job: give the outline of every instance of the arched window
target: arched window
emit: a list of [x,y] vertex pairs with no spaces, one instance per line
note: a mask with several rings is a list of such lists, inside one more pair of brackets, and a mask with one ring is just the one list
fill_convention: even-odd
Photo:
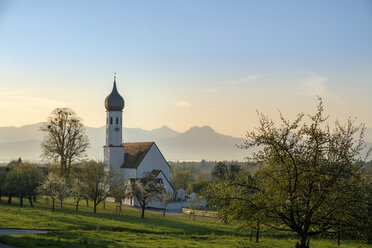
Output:
[[116,117],[116,125],[120,124],[119,123],[119,119],[120,118]]
[[113,119],[114,118],[110,117],[110,124],[113,124]]

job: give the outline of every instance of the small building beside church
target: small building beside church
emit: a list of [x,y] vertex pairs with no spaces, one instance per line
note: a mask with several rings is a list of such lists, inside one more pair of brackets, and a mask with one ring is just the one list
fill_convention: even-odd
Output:
[[[123,121],[123,111],[125,104],[124,100],[117,90],[115,76],[112,92],[105,98],[106,118],[106,136],[104,150],[104,161],[108,168],[110,170],[121,175],[125,182],[127,182],[132,179],[138,179],[143,177],[149,173],[152,173],[163,183],[167,190],[173,193],[173,188],[170,182],[170,172],[171,168],[159,149],[155,142],[123,142],[123,135],[122,131]],[[154,202],[149,206],[158,207],[159,203]],[[126,202],[135,205],[136,201],[131,200]]]

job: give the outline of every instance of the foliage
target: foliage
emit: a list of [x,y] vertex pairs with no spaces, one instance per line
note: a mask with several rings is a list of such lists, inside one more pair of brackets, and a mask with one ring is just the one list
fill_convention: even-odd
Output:
[[61,207],[64,199],[68,196],[70,192],[67,184],[65,178],[62,177],[57,175],[52,172],[47,175],[47,176],[45,181],[43,185],[41,185],[40,191],[45,195],[51,197],[52,201],[52,211],[55,211],[55,200],[59,199],[61,203]]
[[86,189],[86,185],[83,182],[81,178],[77,177],[76,177],[73,184],[72,188],[71,193],[75,201],[76,205],[76,210],[80,209],[79,208],[79,202],[87,197]]
[[174,198],[174,195],[172,191],[170,191],[165,187],[163,187],[161,194],[160,193],[159,198],[162,204],[163,208],[163,218],[165,215],[166,209],[168,204],[172,202]]
[[141,214],[141,218],[144,218],[145,209],[151,201],[158,197],[164,191],[164,187],[163,183],[159,180],[151,172],[144,177],[139,179],[131,179],[128,182],[126,189],[127,189],[127,195],[128,197],[138,201],[140,206],[142,210]]
[[110,190],[110,175],[108,171],[107,171],[103,162],[97,162],[93,160],[89,161],[86,161],[81,164],[81,176],[85,194],[91,199],[93,200],[94,206],[94,212],[96,212],[96,208],[99,203],[103,201],[109,196]]
[[24,163],[20,163],[15,166],[7,173],[3,187],[5,192],[9,196],[15,196],[20,198],[20,206],[23,206],[23,197],[29,200],[31,206],[33,206],[33,199],[39,194],[38,188],[42,183],[43,179],[43,175],[40,169],[30,164]]
[[237,164],[230,164],[228,167],[225,163],[221,162],[218,162],[216,166],[213,168],[212,173],[211,171],[213,181],[217,182],[221,180],[229,179],[231,180],[235,179],[236,175],[238,175],[241,169],[239,165]]
[[[299,114],[295,121],[291,122],[281,116],[282,124],[278,129],[274,122],[264,115],[260,115],[260,124],[256,131],[247,133],[247,139],[243,148],[259,147],[263,148],[254,154],[250,161],[261,164],[251,177],[248,173],[241,173],[236,180],[224,180],[216,187],[209,190],[209,198],[212,203],[218,204],[221,210],[232,214],[224,214],[224,218],[232,218],[241,222],[253,220],[258,220],[265,225],[277,229],[296,232],[299,236],[300,240],[296,247],[309,247],[309,241],[311,237],[329,232],[333,232],[345,222],[345,213],[352,210],[348,208],[359,201],[352,195],[360,190],[361,170],[363,163],[359,155],[363,148],[363,127],[354,125],[353,121],[349,119],[345,126],[336,121],[335,129],[331,131],[326,122],[323,112],[322,100],[320,100],[316,115],[309,116],[310,124],[303,123],[303,114]],[[359,138],[354,137],[359,134]]]
[[176,190],[180,188],[184,189],[185,190],[187,189],[188,185],[190,185],[193,180],[193,177],[189,170],[183,169],[185,170],[181,170],[175,171],[173,172],[172,183],[172,184]]
[[41,127],[40,130],[44,132],[44,139],[41,145],[43,158],[59,161],[61,168],[61,172],[68,178],[70,171],[72,162],[84,158],[86,149],[89,145],[88,137],[84,134],[84,127],[80,119],[76,116],[75,112],[68,108],[56,108],[51,114],[46,125]]
[[186,191],[189,193],[195,192],[196,194],[200,194],[203,190],[204,189],[207,187],[210,182],[207,178],[205,174],[198,174],[194,183],[190,184]]
[[115,202],[119,203],[120,209],[121,212],[123,201],[127,198],[127,194],[126,185],[123,179],[121,178],[116,179],[118,180],[113,180],[115,181],[111,184],[110,195],[112,197],[115,199]]
[[0,168],[0,200],[1,198],[5,193],[5,189],[6,177],[6,172],[4,168]]

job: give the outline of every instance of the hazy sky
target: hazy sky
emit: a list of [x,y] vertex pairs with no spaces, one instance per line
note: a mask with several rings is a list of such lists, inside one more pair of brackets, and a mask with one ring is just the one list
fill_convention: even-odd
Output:
[[124,122],[125,127],[155,128],[165,125],[181,132],[194,125],[208,125],[220,132],[236,136],[243,136],[245,131],[257,125],[256,109],[276,118],[279,109],[292,120],[299,111],[315,112],[316,94],[324,98],[326,110],[333,119],[345,120],[350,115],[372,127],[372,3],[368,0],[300,1],[199,0],[189,1],[78,1],[0,0],[0,126],[18,126],[44,121],[55,107],[71,107],[90,126],[100,126],[105,124],[104,99],[112,90],[113,72],[117,72],[118,90],[125,99]]

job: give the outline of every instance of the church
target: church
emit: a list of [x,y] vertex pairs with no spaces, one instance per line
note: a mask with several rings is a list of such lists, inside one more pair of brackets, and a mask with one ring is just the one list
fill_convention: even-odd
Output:
[[[107,96],[104,103],[106,110],[106,136],[104,150],[104,161],[110,170],[121,175],[125,182],[127,182],[131,179],[137,179],[143,177],[149,173],[153,173],[156,177],[161,180],[167,190],[173,193],[173,188],[170,182],[170,167],[155,142],[122,142],[123,111],[125,104],[124,100],[117,90],[116,83],[116,75],[115,77],[112,92]],[[154,207],[159,204],[154,202],[155,203],[149,204]],[[130,201],[130,205],[135,205],[135,201]]]

